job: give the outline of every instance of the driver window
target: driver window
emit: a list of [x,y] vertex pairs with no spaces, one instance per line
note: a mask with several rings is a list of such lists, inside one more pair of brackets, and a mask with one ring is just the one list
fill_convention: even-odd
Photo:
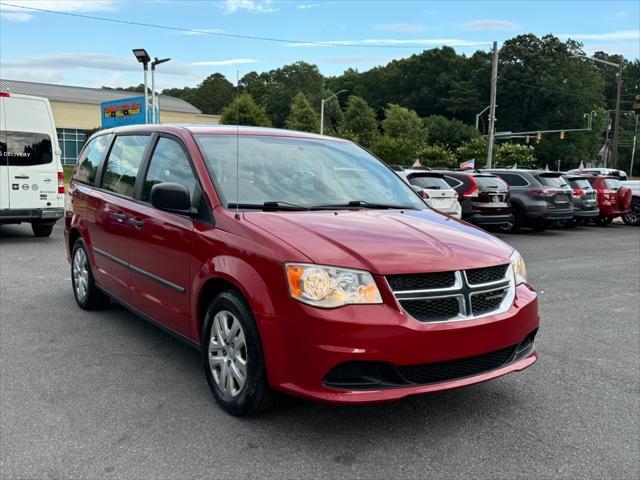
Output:
[[153,154],[151,158],[149,168],[144,183],[142,196],[142,200],[146,202],[150,202],[150,196],[152,187],[157,184],[166,182],[183,184],[188,190],[193,201],[196,188],[196,180],[187,157],[181,145],[175,141],[162,136],[158,141]]
[[149,136],[142,136],[132,135],[130,136],[120,136],[116,138],[106,163],[102,181],[102,188],[120,195],[133,198],[136,179],[141,162],[147,145],[149,141]]

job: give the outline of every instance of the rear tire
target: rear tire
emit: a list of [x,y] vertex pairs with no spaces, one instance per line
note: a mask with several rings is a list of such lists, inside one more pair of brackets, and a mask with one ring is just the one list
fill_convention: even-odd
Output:
[[208,307],[203,325],[202,346],[202,357],[205,374],[213,395],[218,404],[228,413],[235,416],[248,416],[263,412],[272,407],[275,402],[275,394],[269,386],[262,347],[257,327],[251,309],[243,297],[234,291],[228,290],[215,297]]
[[48,223],[32,222],[31,224],[33,233],[35,237],[41,238],[50,236],[54,227],[54,223]]
[[110,301],[110,297],[98,289],[95,283],[87,251],[83,241],[80,237],[74,244],[71,257],[71,277],[74,295],[76,301],[80,307],[86,310],[97,310],[106,307]]
[[640,226],[640,200],[634,200],[631,205],[631,209],[630,213],[622,217],[623,221],[626,225],[636,226]]

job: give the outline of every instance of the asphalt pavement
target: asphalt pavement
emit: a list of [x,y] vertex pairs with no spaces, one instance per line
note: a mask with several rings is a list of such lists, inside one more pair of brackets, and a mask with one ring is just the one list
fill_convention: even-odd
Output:
[[116,305],[102,312],[85,312],[75,306],[60,224],[49,239],[34,239],[28,226],[2,226],[0,234],[0,479],[116,478],[129,479],[253,478],[468,478],[472,479],[557,478],[637,479],[640,467],[640,228],[614,224],[604,228],[590,227],[500,237],[519,249],[527,262],[530,282],[540,291],[541,328],[536,340],[540,360],[529,370],[471,387],[379,405],[349,407],[322,405],[290,399],[268,414],[247,419],[233,418],[216,407],[204,377],[197,352]]

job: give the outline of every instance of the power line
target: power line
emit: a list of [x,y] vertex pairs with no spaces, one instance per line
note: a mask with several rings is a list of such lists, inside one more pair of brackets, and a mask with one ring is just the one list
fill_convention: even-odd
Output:
[[591,97],[584,95],[574,93],[564,92],[544,87],[541,87],[527,84],[513,80],[507,79],[503,77],[498,77],[498,80],[519,85],[525,87],[542,91],[546,91],[557,94],[562,95],[580,98],[585,98],[593,100],[595,99]]
[[[59,11],[48,9],[14,4],[0,1],[0,5],[27,10],[92,20],[144,27],[174,31],[229,38],[301,45],[309,45],[343,47],[372,48],[424,48],[431,45],[406,44],[390,45],[346,43],[315,41],[295,40],[270,37],[256,36],[211,31],[207,30],[187,28],[133,21],[76,13]],[[490,43],[483,43],[469,44],[465,43],[464,47],[486,46]]]

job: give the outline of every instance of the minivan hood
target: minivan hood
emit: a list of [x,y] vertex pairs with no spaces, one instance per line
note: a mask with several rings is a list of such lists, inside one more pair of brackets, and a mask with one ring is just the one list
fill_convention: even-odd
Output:
[[476,268],[508,263],[512,248],[491,235],[468,224],[432,211],[358,210],[354,211],[285,212],[245,212],[243,217],[251,223],[270,233],[299,251],[316,263],[365,270],[381,275],[453,270]]

